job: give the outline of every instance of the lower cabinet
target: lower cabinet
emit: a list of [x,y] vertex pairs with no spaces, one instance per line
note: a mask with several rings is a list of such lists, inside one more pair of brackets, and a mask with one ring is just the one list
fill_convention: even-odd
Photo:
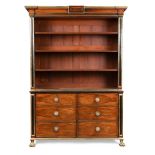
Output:
[[119,116],[119,93],[81,93],[71,94],[65,93],[67,94],[57,93],[59,94],[53,93],[49,94],[45,93],[39,94],[41,93],[36,93],[35,98],[35,127],[35,137],[40,138],[92,138],[112,138],[119,137],[119,121],[120,123]]

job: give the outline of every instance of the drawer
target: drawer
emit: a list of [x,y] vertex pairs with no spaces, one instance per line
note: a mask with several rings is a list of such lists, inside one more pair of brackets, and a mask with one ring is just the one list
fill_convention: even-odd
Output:
[[44,137],[51,138],[71,138],[75,137],[76,133],[76,127],[75,123],[42,123],[38,122],[40,123],[36,123],[36,137],[41,138],[41,137],[46,138]]
[[118,118],[118,107],[109,107],[111,106],[103,107],[94,107],[86,106],[88,107],[80,106],[82,107],[78,107],[78,119],[81,120],[103,120],[101,121],[106,120],[117,120]]
[[49,106],[41,104],[36,104],[36,118],[39,122],[39,120],[43,120],[44,122],[44,120],[57,121],[65,121],[69,120],[73,121],[73,120],[75,121],[76,116],[75,112],[75,108],[73,107],[61,107],[60,109],[60,107],[48,105]]
[[78,137],[85,138],[83,137],[88,137],[92,138],[91,137],[105,138],[108,137],[106,138],[114,137],[112,138],[118,137],[118,128],[117,123],[116,121],[113,121],[109,122],[82,122],[78,123]]
[[101,105],[106,106],[117,106],[118,104],[118,94],[116,93],[87,93],[89,94],[81,93],[83,94],[79,94],[79,99],[78,97],[79,105],[83,106],[84,104],[84,106],[89,105],[96,105],[103,106]]
[[69,105],[75,105],[76,103],[76,95],[74,94],[36,94],[36,102],[40,104],[53,105],[57,106],[62,105],[68,106]]

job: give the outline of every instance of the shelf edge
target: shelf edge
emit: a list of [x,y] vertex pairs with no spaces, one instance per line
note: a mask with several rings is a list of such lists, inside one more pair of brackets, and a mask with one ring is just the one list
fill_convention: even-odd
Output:
[[100,93],[98,92],[105,93],[109,93],[107,92],[111,93],[109,92],[123,93],[123,90],[119,89],[32,89],[31,88],[30,93],[59,93],[63,92],[68,93],[83,93],[81,92],[86,93]]

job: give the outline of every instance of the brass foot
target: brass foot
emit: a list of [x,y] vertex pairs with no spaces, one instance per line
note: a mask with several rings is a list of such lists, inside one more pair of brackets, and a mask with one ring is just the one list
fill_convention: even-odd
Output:
[[35,147],[35,143],[34,140],[31,140],[31,143],[28,145],[31,147]]
[[124,147],[125,145],[126,144],[122,141],[125,139],[120,139],[120,141],[119,146]]

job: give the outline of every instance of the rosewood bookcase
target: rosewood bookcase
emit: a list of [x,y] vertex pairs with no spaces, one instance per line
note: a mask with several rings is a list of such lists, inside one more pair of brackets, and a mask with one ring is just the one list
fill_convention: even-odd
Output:
[[46,139],[68,139],[73,138],[77,139],[86,138],[108,138],[120,140],[120,146],[124,146],[123,137],[123,110],[122,69],[122,22],[123,14],[127,7],[115,7],[71,6],[58,7],[48,6],[26,6],[26,8],[29,13],[31,20],[31,105],[31,141],[30,146],[35,146],[35,140]]

